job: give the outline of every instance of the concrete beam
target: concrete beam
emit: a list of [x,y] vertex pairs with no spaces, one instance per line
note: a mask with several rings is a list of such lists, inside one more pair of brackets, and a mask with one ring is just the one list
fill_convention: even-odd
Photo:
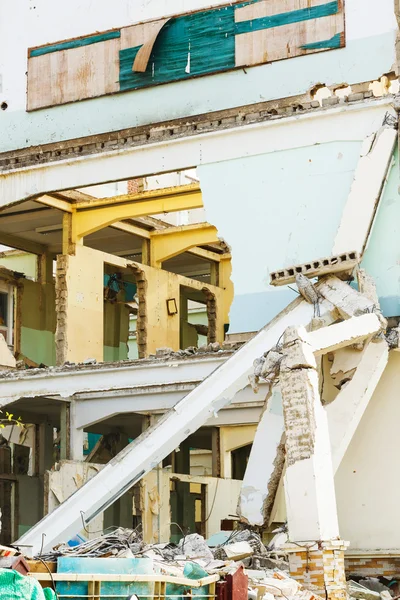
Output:
[[360,342],[378,333],[382,328],[380,320],[376,314],[372,313],[368,313],[357,317],[353,317],[348,320],[326,327],[322,328],[306,334],[308,342],[312,345],[315,356],[323,355]]
[[336,277],[332,276],[321,280],[317,286],[319,294],[334,305],[343,319],[348,319],[354,316],[360,315],[367,312],[371,312],[377,308],[372,300],[357,291],[344,281],[341,280]]
[[127,233],[138,236],[144,239],[150,239],[150,231],[144,229],[132,224],[123,222],[115,222],[110,226],[114,229]]
[[10,247],[30,253],[40,255],[44,254],[49,249],[46,246],[20,237],[15,235],[2,232],[0,232],[0,243]]
[[8,206],[33,196],[103,183],[126,180],[155,173],[164,173],[222,161],[320,144],[328,142],[361,140],[378,129],[386,113],[396,114],[392,106],[393,98],[382,98],[370,104],[354,103],[314,113],[307,112],[286,118],[241,126],[216,132],[212,131],[185,138],[163,140],[122,150],[104,151],[84,158],[80,156],[28,167],[3,171],[0,180],[0,206]]
[[327,416],[320,400],[318,375],[312,347],[303,340],[302,332],[292,328],[285,333],[283,344],[283,358],[281,363],[280,378],[286,437],[286,469],[284,480],[289,537],[292,542],[325,541],[339,538],[339,531]]
[[176,227],[169,227],[164,229],[151,232],[151,236],[150,240],[151,246],[151,266],[160,268],[163,262],[196,246],[219,242],[217,229],[213,226],[207,223],[198,223],[198,224]]
[[118,390],[133,390],[151,385],[170,386],[178,386],[182,383],[202,380],[227,360],[232,353],[228,352],[196,357],[192,359],[163,361],[159,360],[150,360],[134,361],[130,364],[119,365],[107,363],[89,366],[82,366],[45,370],[38,370],[18,371],[7,377],[0,377],[0,406],[8,405],[22,398],[31,398],[55,396],[60,400],[67,401],[77,394],[85,394]]
[[[341,222],[333,246],[332,253],[337,254],[354,250],[362,256],[365,248],[382,190],[391,165],[394,149],[397,139],[397,130],[392,126],[384,125],[374,134],[367,137],[362,147],[360,159],[355,172],[351,190],[344,209]],[[397,117],[392,116],[393,121],[397,121]]]
[[242,521],[252,525],[263,526],[268,519],[268,514],[272,509],[275,496],[281,478],[285,460],[284,447],[282,443],[282,438],[284,431],[284,425],[281,394],[280,389],[275,387],[267,400],[258,425],[246,469],[240,493],[238,505],[238,513]]
[[43,205],[66,212],[71,213],[74,211],[73,205],[69,202],[65,200],[45,194],[36,198],[35,197],[35,201]]
[[362,417],[386,367],[388,360],[388,344],[384,341],[368,344],[364,350],[359,364],[352,379],[340,392],[334,401],[326,406],[329,426],[329,432],[331,443],[333,467],[335,473],[337,471]]
[[75,243],[84,237],[116,222],[121,220],[163,213],[194,209],[203,207],[202,196],[198,184],[190,184],[185,186],[143,192],[136,194],[118,196],[112,199],[104,199],[103,205],[97,201],[89,203],[88,207],[78,206],[72,217],[73,222],[72,226],[73,238],[71,242]]

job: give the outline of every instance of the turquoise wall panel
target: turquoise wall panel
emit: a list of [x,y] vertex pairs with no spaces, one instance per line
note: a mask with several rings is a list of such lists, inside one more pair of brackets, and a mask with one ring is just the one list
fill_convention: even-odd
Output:
[[111,39],[120,38],[120,30],[115,30],[95,35],[92,35],[50,45],[32,49],[30,52],[30,57],[39,56],[50,53],[86,46],[106,41]]
[[[108,558],[107,560],[100,558],[59,557],[58,560],[57,570],[59,573],[110,574],[153,574],[153,563],[152,559],[146,558]],[[152,600],[154,588],[154,583],[133,583],[103,582],[101,586],[101,595],[100,600],[104,600],[112,595],[120,594],[120,598],[127,598],[133,594],[137,594],[141,600]],[[88,584],[84,582],[57,582],[57,593],[62,597],[67,595],[78,600],[80,598],[84,598],[88,596]]]

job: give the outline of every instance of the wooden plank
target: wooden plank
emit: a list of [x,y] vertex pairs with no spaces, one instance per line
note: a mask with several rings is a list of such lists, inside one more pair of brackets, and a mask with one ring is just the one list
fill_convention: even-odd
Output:
[[123,28],[121,32],[121,49],[125,49],[138,46],[142,46],[141,47],[136,56],[132,70],[138,72],[145,72],[147,68],[150,56],[157,37],[164,26],[171,18],[166,18],[155,21],[129,27]]
[[278,15],[287,12],[291,12],[305,8],[309,8],[326,4],[328,0],[262,0],[262,1],[235,9],[235,22],[240,22],[249,21],[253,19],[257,19],[262,17]]
[[[241,34],[236,36],[236,66],[246,66],[275,61],[343,46],[344,42],[344,23],[342,11],[335,14],[323,17],[305,20],[275,27],[262,29]],[[282,0],[272,0],[272,2],[262,2],[235,10],[235,22],[241,23],[264,17],[276,16],[282,13]],[[285,10],[292,12],[293,11],[327,6],[326,0],[310,0],[285,0]]]
[[32,110],[42,107],[62,104],[83,99],[96,97],[119,91],[119,59],[120,39],[118,38],[87,46],[75,48],[33,57],[28,59],[28,110]]
[[28,575],[40,581],[50,581],[53,579],[56,583],[57,581],[80,582],[128,582],[126,583],[141,582],[143,583],[150,582],[171,583],[179,585],[183,585],[192,588],[197,588],[214,583],[220,579],[220,575],[211,575],[198,580],[193,580],[183,577],[176,577],[158,574],[141,575],[129,574],[106,574],[102,573],[98,574],[66,573],[54,573],[51,575],[48,573],[32,572]]

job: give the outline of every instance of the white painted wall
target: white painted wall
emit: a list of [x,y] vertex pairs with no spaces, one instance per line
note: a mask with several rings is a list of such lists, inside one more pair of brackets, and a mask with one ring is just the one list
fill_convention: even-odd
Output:
[[[26,91],[27,48],[128,25],[145,20],[207,7],[211,4],[211,0],[116,0],[111,3],[106,0],[71,0],[64,4],[51,0],[14,0],[0,3],[0,101],[8,104],[8,109],[0,113],[0,151],[94,134],[220,110],[303,93],[317,83],[338,84],[345,82],[350,84],[379,78],[382,74],[391,71],[395,58],[395,37],[396,25],[393,0],[380,0],[378,9],[375,0],[346,0],[346,48],[278,62],[271,64],[162,86],[151,89],[130,92],[30,113],[25,113]],[[213,5],[225,4],[225,0],[214,0]]]
[[398,447],[398,426],[400,419],[399,389],[400,385],[400,353],[391,351],[388,365],[376,390],[364,414],[335,478],[340,531],[341,538],[351,542],[350,549],[387,549],[400,548],[399,528],[400,524],[398,505],[400,490],[400,467]]

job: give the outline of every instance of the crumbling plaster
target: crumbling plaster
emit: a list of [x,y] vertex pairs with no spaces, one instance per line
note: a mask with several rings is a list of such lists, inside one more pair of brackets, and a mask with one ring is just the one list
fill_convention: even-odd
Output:
[[[315,84],[349,84],[378,79],[384,73],[390,72],[395,61],[395,42],[396,22],[392,0],[381,0],[378,11],[373,0],[346,0],[346,48],[255,67],[162,86],[163,101],[160,106],[158,88],[130,92],[36,112],[29,114],[25,112],[26,90],[26,66],[27,48],[155,18],[208,7],[210,0],[164,0],[132,2],[124,0],[112,5],[103,0],[97,3],[95,12],[88,2],[77,0],[60,7],[49,0],[37,0],[33,2],[18,1],[2,4],[0,11],[0,71],[2,82],[0,101],[8,104],[7,111],[2,116],[2,137],[0,151],[8,150],[109,131],[119,130],[129,126],[170,120],[179,116],[183,117],[305,93]],[[220,0],[214,0],[213,5],[225,4]],[[73,17],[79,13],[79,20]]]

